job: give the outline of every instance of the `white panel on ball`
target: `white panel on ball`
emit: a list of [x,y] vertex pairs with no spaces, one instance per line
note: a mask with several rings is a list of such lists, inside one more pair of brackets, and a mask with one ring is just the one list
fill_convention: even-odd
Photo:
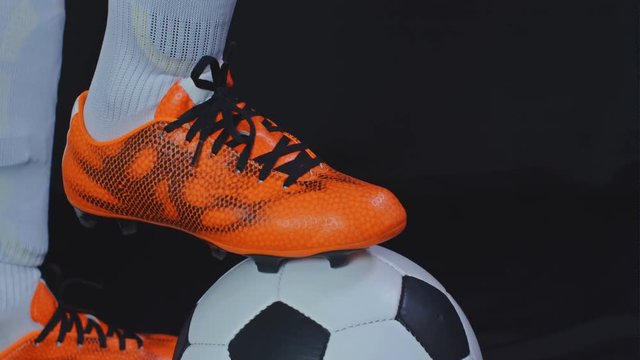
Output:
[[338,332],[332,334],[323,360],[428,360],[432,359],[418,342],[401,324],[394,320],[390,321],[375,323],[348,329]]
[[226,346],[201,345],[197,344],[193,344],[188,347],[182,356],[181,360],[230,360]]
[[253,261],[245,260],[227,273],[214,284],[202,297],[199,301],[193,316],[189,332],[189,342],[205,344],[227,344],[237,334],[240,329],[265,308],[276,300],[279,278],[278,274],[268,274],[258,272]]
[[288,261],[281,270],[282,276],[279,288],[279,297],[282,301],[304,313],[329,330],[333,331],[359,324],[386,319],[394,319],[397,311],[402,282],[401,274],[366,251],[352,256],[348,265],[340,268],[330,269],[328,261],[324,259],[309,259]]
[[411,276],[422,280],[432,285],[442,292],[446,292],[442,284],[424,269],[412,261],[397,253],[380,246],[374,246],[367,250],[381,260],[386,262],[392,266],[403,275]]

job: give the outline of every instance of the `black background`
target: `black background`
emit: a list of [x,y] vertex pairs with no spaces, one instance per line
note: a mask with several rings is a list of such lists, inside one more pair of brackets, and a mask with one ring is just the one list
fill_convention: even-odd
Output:
[[[304,1],[286,0],[253,1],[239,0],[229,38],[238,42],[233,59],[237,89],[252,105],[304,140],[335,168],[393,190],[408,209],[409,223],[405,232],[385,245],[411,258],[440,279],[465,310],[476,331],[486,359],[637,359],[638,249],[638,54],[637,7],[635,1],[589,0],[343,0]],[[222,274],[242,258],[234,255],[221,262],[213,259],[204,243],[172,230],[143,225],[138,235],[122,238],[113,222],[104,222],[94,230],[85,230],[77,223],[63,193],[59,167],[70,110],[76,96],[89,86],[98,55],[106,19],[106,1],[69,0],[59,98],[51,200],[51,250],[46,263],[60,264],[66,277],[79,277],[104,284],[104,290],[70,288],[64,300],[93,309],[99,316],[137,330],[176,333],[198,297]]]

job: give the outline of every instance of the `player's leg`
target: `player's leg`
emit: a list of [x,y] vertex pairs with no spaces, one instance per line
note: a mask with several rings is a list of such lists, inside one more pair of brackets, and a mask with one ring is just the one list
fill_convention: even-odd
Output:
[[51,155],[55,117],[56,95],[62,55],[62,38],[64,22],[64,0],[17,0],[13,1],[0,1],[0,351],[25,334],[42,326],[33,322],[30,313],[30,305],[40,277],[37,267],[41,264],[46,253],[48,244],[48,208]]
[[63,309],[40,277],[38,267],[42,262],[48,246],[47,224],[50,171],[57,87],[60,72],[64,18],[64,0],[13,0],[0,2],[0,359],[22,360],[56,358],[80,358],[100,352],[103,357],[114,359],[171,359],[176,337],[159,335],[134,335],[120,331],[108,332],[109,327],[94,317]]

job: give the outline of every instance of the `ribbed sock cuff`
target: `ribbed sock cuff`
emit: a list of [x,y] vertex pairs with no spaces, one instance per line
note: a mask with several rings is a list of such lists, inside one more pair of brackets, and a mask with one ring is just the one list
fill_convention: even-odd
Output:
[[106,141],[120,136],[153,119],[156,108],[164,95],[176,81],[188,77],[200,58],[205,55],[212,55],[221,60],[236,0],[173,0],[169,1],[147,0],[109,0],[108,20],[100,56],[84,109],[85,125],[89,134],[97,140]]
[[14,266],[27,267],[36,267],[42,264],[46,255],[47,249],[47,241],[45,237],[44,244],[36,242],[32,243],[27,243],[23,241],[9,241],[0,239],[0,263],[11,264]]
[[4,312],[11,311],[16,308],[25,306],[25,304],[30,304],[36,287],[41,276],[39,269],[36,267],[13,265],[0,262],[0,315]]

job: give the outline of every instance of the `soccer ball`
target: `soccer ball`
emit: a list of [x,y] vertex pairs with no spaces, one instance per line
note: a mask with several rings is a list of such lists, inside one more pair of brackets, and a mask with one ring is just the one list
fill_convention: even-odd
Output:
[[378,246],[352,255],[347,266],[331,268],[326,259],[312,258],[289,260],[274,274],[259,272],[253,260],[245,260],[224,275],[203,295],[184,327],[173,360],[428,360],[481,360],[482,356],[474,333],[465,315],[439,282],[426,271],[401,255]]

